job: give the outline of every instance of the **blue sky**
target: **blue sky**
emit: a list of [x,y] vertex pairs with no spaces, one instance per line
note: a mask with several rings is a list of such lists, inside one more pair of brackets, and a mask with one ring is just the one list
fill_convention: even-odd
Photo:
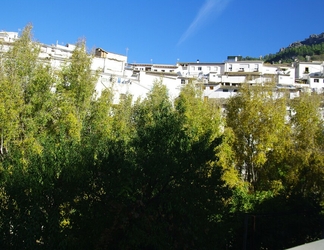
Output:
[[47,44],[58,44],[74,43],[80,38],[85,38],[89,50],[98,47],[110,52],[127,55],[129,63],[149,63],[174,64],[178,61],[183,62],[194,62],[198,59],[202,62],[222,62],[230,55],[237,55],[258,57],[271,53],[276,53],[279,49],[299,40],[303,40],[313,34],[319,34],[324,32],[324,21],[323,16],[324,0],[122,0],[55,0],[1,0],[0,30],[9,31],[20,31],[30,22],[33,26],[33,33],[35,40]]

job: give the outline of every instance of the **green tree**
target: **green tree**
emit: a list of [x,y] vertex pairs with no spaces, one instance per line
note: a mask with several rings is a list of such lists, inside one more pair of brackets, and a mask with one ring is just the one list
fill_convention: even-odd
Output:
[[89,108],[91,100],[94,96],[94,90],[95,84],[98,78],[98,74],[91,71],[91,67],[92,57],[87,54],[85,40],[80,40],[77,44],[70,61],[63,69],[61,73],[61,80],[57,87],[57,91],[59,94],[64,96],[66,101],[70,100],[70,105],[75,106],[77,118],[80,120],[84,119],[85,114]]
[[[71,229],[71,218],[75,212],[74,204],[80,198],[80,190],[86,179],[90,179],[85,167],[87,156],[82,154],[81,139],[84,120],[90,109],[96,74],[90,70],[91,58],[87,56],[84,44],[80,45],[74,52],[71,61],[62,72],[58,71],[54,72],[42,62],[38,60],[39,45],[32,40],[31,33],[31,26],[27,26],[22,35],[3,56],[1,63],[0,81],[2,93],[0,111],[5,119],[1,120],[0,127],[2,135],[1,149],[8,148],[10,153],[1,160],[1,203],[0,228],[2,237],[1,248],[8,249],[36,249],[40,248],[53,249],[57,248],[62,249],[74,241],[67,236]],[[72,85],[65,84],[63,75],[67,75]],[[54,86],[57,92],[53,92]]]
[[[193,89],[185,89],[175,104],[170,101],[165,87],[160,83],[155,83],[153,88],[145,100],[137,101],[131,108],[130,99],[126,98],[121,104],[110,109],[110,113],[113,118],[109,124],[110,130],[106,146],[102,145],[105,149],[99,156],[95,166],[89,166],[94,172],[93,186],[102,192],[91,192],[96,198],[91,202],[92,212],[85,218],[78,217],[90,228],[95,220],[96,229],[92,229],[93,239],[97,239],[97,247],[103,250],[107,247],[140,249],[147,248],[180,248],[194,246],[202,246],[220,244],[215,236],[216,228],[221,226],[224,203],[223,198],[228,196],[228,192],[220,178],[220,169],[216,165],[215,149],[219,142],[218,138],[220,121],[218,114],[209,110],[209,105],[203,102],[200,96],[194,93]],[[196,119],[191,115],[195,112],[202,115]],[[102,213],[106,214],[105,218],[95,216]],[[201,113],[194,109],[199,109],[208,113]],[[95,232],[99,228],[100,234],[95,236]],[[84,205],[82,209],[90,206]]]
[[321,120],[319,111],[322,97],[316,94],[301,93],[301,96],[291,101],[291,118],[290,120],[293,131],[292,137],[294,142],[290,152],[289,163],[289,175],[287,179],[288,183],[296,188],[296,191],[300,192],[305,195],[318,193],[323,195],[324,174],[323,169],[324,164],[323,151],[323,121]]
[[37,57],[39,52],[39,48],[37,44],[32,42],[31,25],[28,25],[23,31],[21,37],[13,43],[8,52],[2,54],[0,78],[1,90],[1,104],[0,109],[2,119],[0,123],[1,139],[1,148],[3,152],[4,146],[8,151],[13,142],[25,143],[31,137],[33,125],[28,126],[29,124],[26,119],[29,115],[29,104],[28,106],[30,91],[30,85],[39,68],[37,64]]
[[[234,135],[234,139],[232,143],[232,147],[235,154],[235,158],[236,167],[243,178],[256,189],[258,183],[263,182],[261,176],[270,153],[278,152],[278,157],[284,148],[284,144],[287,131],[289,135],[289,128],[286,124],[285,118],[286,114],[286,99],[282,96],[277,96],[273,91],[274,86],[271,83],[267,84],[265,83],[261,86],[251,86],[247,84],[242,85],[238,94],[230,99],[227,104],[226,113],[226,126],[232,130]],[[266,179],[265,182],[270,181]]]

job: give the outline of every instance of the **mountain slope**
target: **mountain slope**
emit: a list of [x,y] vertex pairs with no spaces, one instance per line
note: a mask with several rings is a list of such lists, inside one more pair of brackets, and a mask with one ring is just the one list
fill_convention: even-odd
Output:
[[324,60],[324,32],[318,35],[311,35],[303,41],[299,41],[291,43],[288,47],[279,49],[281,50],[275,54],[269,54],[264,57],[264,61],[270,63],[287,63],[292,62],[297,60],[302,61],[311,61],[320,60],[320,61]]

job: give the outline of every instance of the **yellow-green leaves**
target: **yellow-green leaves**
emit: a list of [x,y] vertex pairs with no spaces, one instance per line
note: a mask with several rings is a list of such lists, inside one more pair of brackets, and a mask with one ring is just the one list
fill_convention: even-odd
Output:
[[79,119],[83,119],[86,114],[93,96],[94,94],[94,89],[97,78],[96,73],[91,71],[91,64],[92,58],[87,54],[85,45],[85,41],[80,41],[77,46],[73,53],[70,62],[66,66],[61,73],[61,81],[58,85],[58,91],[66,100],[70,99],[70,105],[75,108]]
[[175,102],[175,107],[181,117],[185,131],[192,139],[197,141],[207,134],[209,134],[211,141],[220,136],[221,134],[221,126],[222,124],[220,112],[220,108],[213,104],[203,100],[200,92],[197,88],[193,83],[190,83],[181,90],[180,95]]
[[245,180],[252,184],[256,184],[267,160],[268,153],[274,151],[279,148],[288,130],[285,119],[286,111],[286,102],[284,97],[276,97],[273,92],[274,84],[265,84],[262,86],[251,86],[244,83],[239,92],[235,97],[231,98],[227,104],[226,115],[226,126],[232,129],[234,136],[232,147],[235,153],[236,159],[236,167]]
[[305,195],[309,192],[318,192],[323,194],[324,190],[323,188],[324,180],[324,159],[323,152],[324,154],[323,133],[323,122],[320,118],[319,109],[322,101],[321,96],[314,94],[311,95],[303,92],[300,97],[291,101],[291,114],[290,121],[293,133],[292,134],[293,145],[292,145],[288,162],[290,166],[288,173],[289,175],[289,179],[287,179],[287,183],[294,187],[296,192],[300,192]]

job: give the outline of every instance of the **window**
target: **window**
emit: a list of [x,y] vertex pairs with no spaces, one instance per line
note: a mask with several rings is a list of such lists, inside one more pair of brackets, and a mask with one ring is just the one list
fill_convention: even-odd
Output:
[[223,92],[228,92],[228,89],[223,89]]
[[319,79],[314,79],[314,83],[319,83]]
[[309,67],[305,67],[305,69],[304,73],[309,73]]
[[210,86],[210,90],[213,90],[214,88],[214,86]]
[[198,67],[198,70],[201,71],[202,69],[202,67]]

